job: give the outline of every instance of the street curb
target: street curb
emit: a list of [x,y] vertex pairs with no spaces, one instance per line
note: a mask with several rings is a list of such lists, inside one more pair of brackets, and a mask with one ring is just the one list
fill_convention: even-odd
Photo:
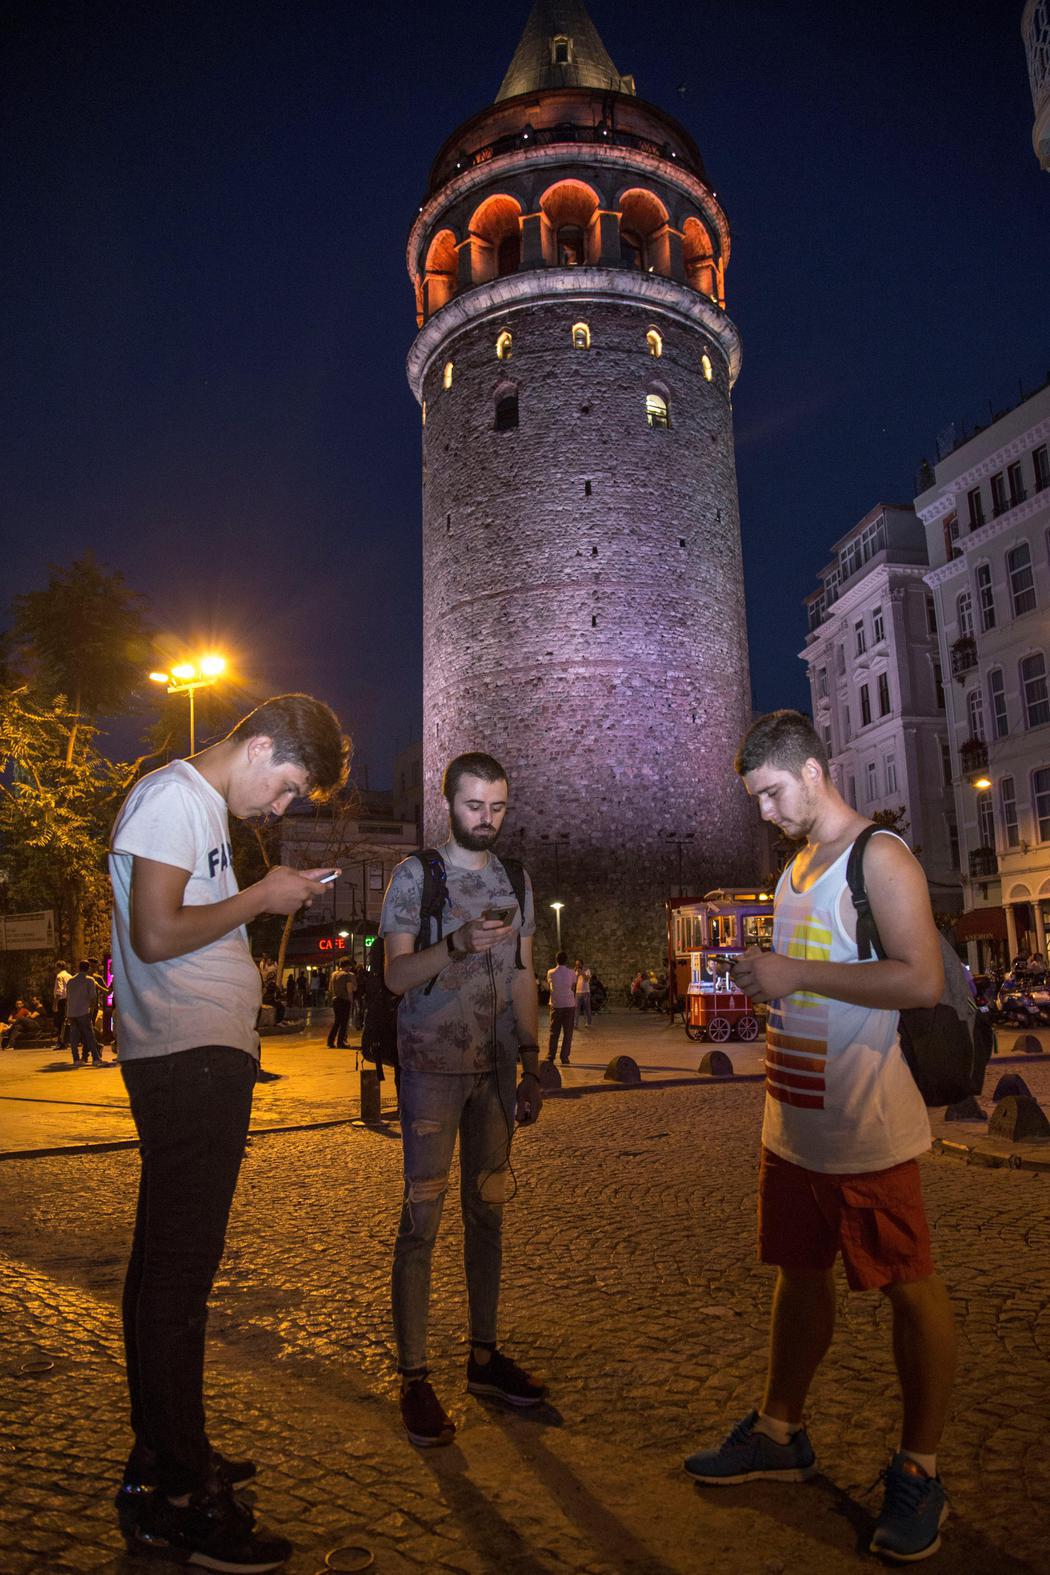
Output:
[[956,1159],[968,1165],[975,1165],[985,1168],[1004,1168],[1045,1173],[1050,1173],[1050,1158],[1043,1160],[1029,1158],[1014,1151],[1006,1154],[940,1138],[934,1138],[930,1149],[933,1155]]

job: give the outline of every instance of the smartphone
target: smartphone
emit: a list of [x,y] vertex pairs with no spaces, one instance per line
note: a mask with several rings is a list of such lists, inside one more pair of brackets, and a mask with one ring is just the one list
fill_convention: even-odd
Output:
[[512,906],[490,907],[485,909],[482,916],[487,920],[496,920],[509,925],[513,922],[518,910],[516,904]]
[[315,877],[319,884],[329,884],[334,882],[338,877],[338,870],[322,876]]

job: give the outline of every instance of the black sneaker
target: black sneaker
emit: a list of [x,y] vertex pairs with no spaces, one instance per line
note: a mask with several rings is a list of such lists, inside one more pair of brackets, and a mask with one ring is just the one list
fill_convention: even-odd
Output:
[[527,1372],[498,1350],[493,1349],[488,1363],[483,1365],[476,1361],[471,1350],[467,1367],[467,1388],[471,1393],[498,1397],[517,1407],[536,1406],[545,1400],[548,1392],[546,1386],[536,1383]]
[[400,1396],[400,1408],[402,1419],[410,1440],[419,1447],[440,1447],[451,1443],[455,1433],[455,1426],[437,1398],[425,1376],[411,1380]]
[[[114,1500],[121,1532],[126,1538],[133,1532],[143,1505],[153,1490],[159,1486],[158,1466],[156,1453],[146,1445],[136,1444],[133,1448],[124,1469],[122,1484]],[[230,1488],[241,1488],[255,1477],[257,1468],[252,1460],[233,1461],[212,1448],[210,1457],[212,1470],[220,1485]]]
[[292,1545],[284,1538],[257,1533],[254,1529],[254,1518],[246,1506],[234,1499],[228,1488],[214,1487],[192,1496],[187,1506],[174,1506],[158,1488],[146,1497],[126,1543],[129,1554],[160,1559],[179,1564],[192,1564],[225,1575],[263,1575],[280,1567],[293,1553]]

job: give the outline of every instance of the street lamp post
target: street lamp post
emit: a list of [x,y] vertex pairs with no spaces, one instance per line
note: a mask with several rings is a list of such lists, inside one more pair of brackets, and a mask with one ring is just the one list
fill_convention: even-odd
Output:
[[166,672],[153,672],[148,676],[152,682],[166,685],[167,694],[187,694],[189,699],[189,752],[191,756],[195,753],[195,694],[198,689],[213,686],[226,669],[226,660],[221,656],[210,654],[201,658],[198,664],[183,661],[174,665]]
[[556,950],[561,951],[561,912],[565,904],[560,901],[554,901],[549,906],[555,911],[556,921]]

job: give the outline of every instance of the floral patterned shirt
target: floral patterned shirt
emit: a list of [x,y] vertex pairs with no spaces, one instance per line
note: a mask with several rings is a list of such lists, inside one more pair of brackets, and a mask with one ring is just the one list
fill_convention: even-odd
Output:
[[[441,1074],[473,1074],[516,1063],[519,1045],[510,991],[516,972],[516,941],[514,937],[485,953],[471,953],[449,961],[436,976],[429,991],[425,984],[408,990],[401,1000],[398,1012],[398,1044],[401,1067]],[[462,869],[445,860],[448,899],[442,919],[442,933],[445,937],[469,921],[483,916],[485,908],[517,905],[511,882],[497,856],[490,852],[487,865],[479,870]],[[384,898],[379,934],[419,934],[424,869],[415,856],[403,860],[394,870]],[[534,906],[531,882],[526,871],[525,912],[515,914],[514,930],[527,937],[535,933]]]

